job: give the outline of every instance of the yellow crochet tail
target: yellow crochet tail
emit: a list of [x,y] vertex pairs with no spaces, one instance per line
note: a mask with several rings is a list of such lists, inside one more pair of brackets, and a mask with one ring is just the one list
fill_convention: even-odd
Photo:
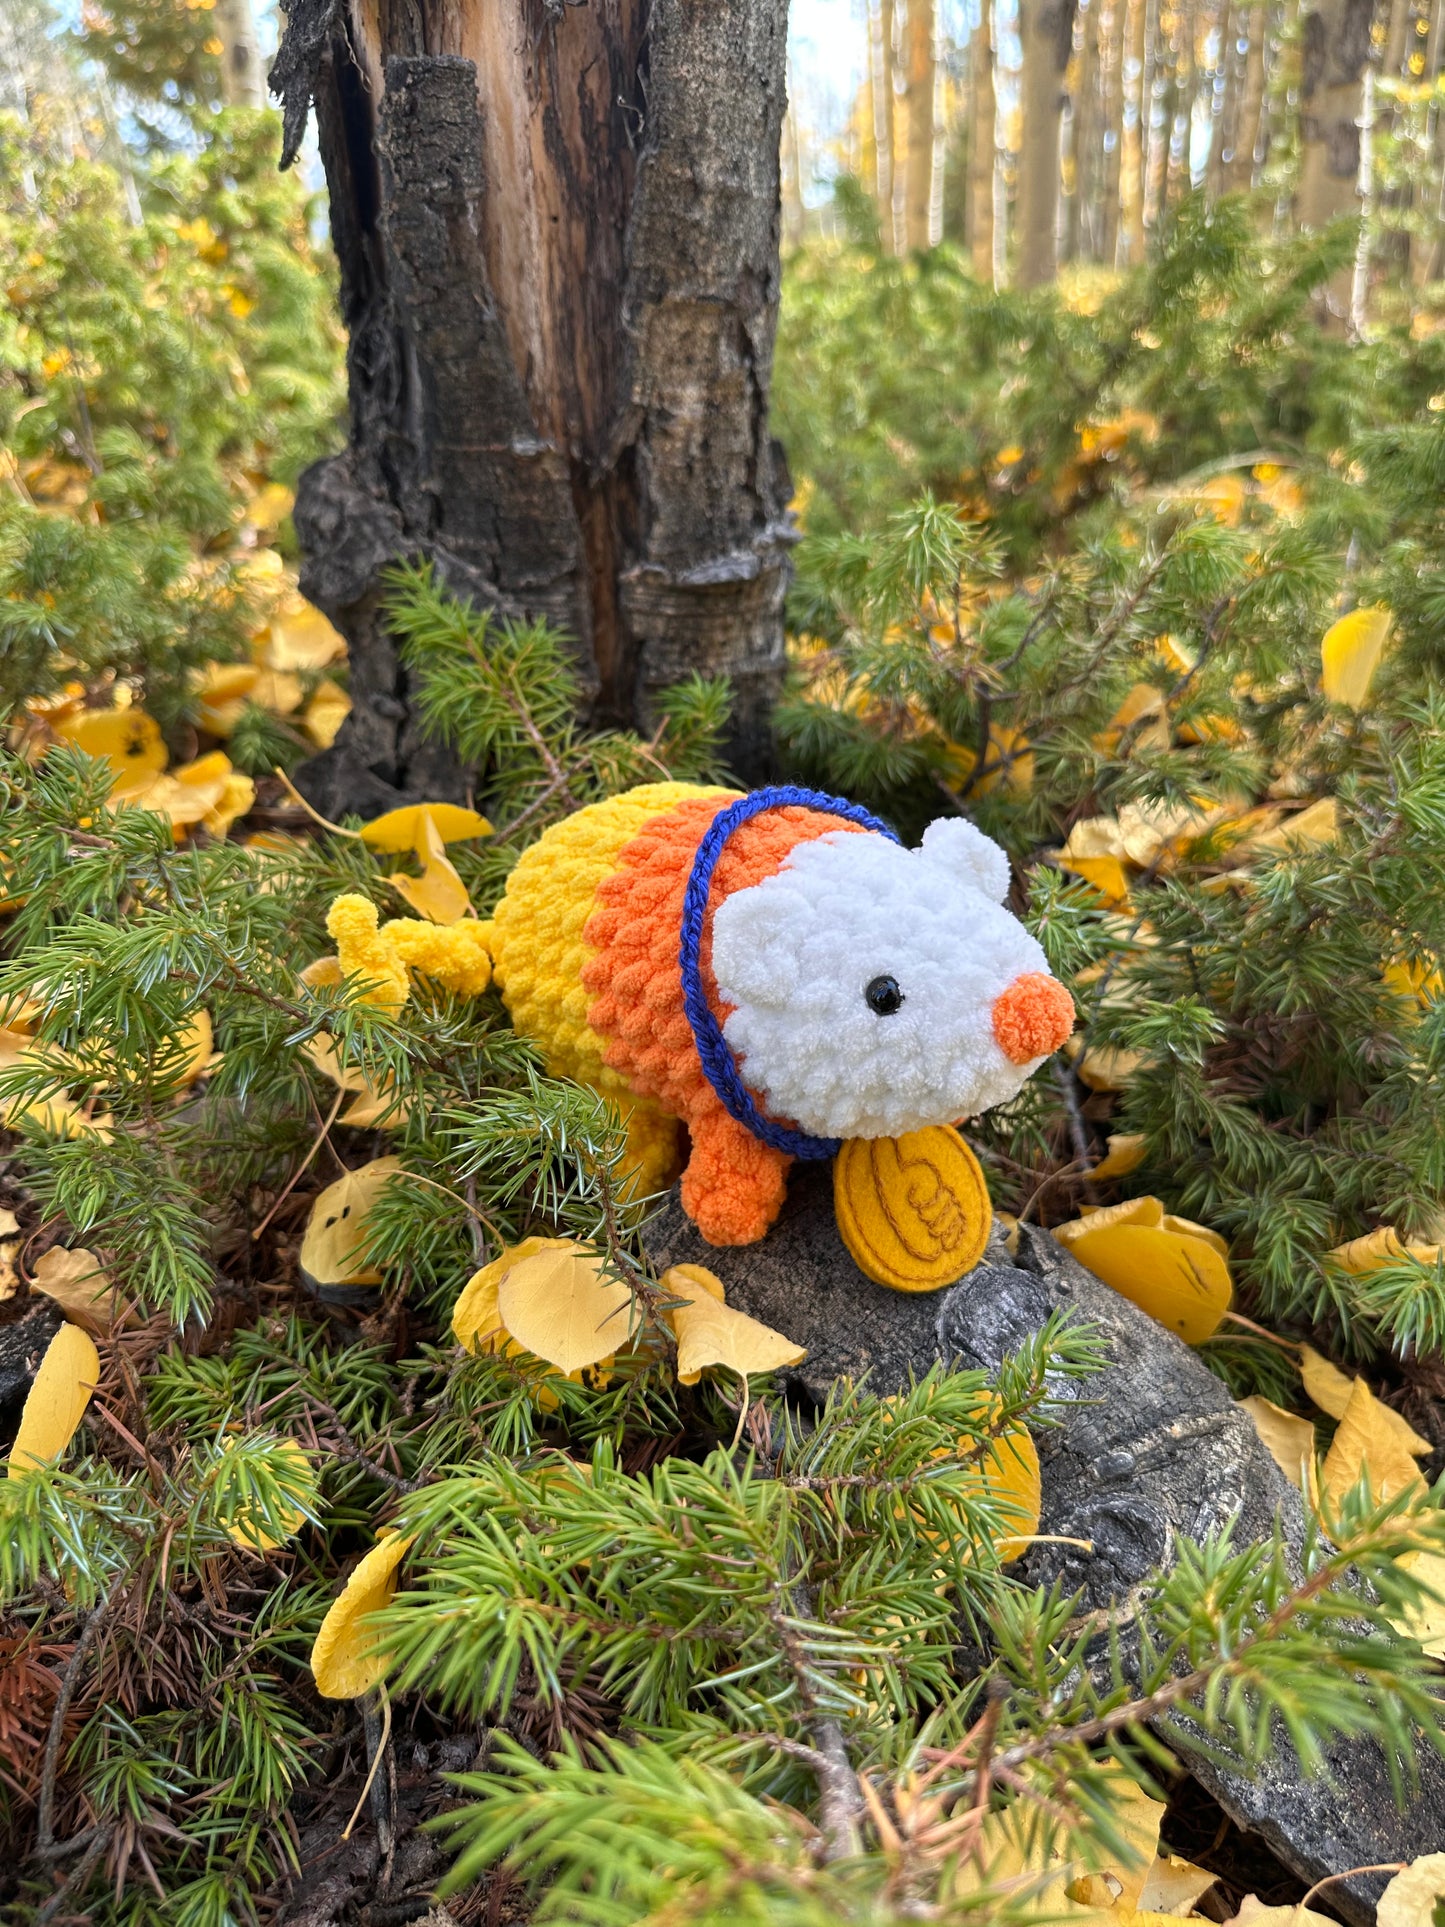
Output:
[[491,924],[465,919],[453,925],[439,925],[418,919],[400,918],[380,923],[377,907],[359,895],[347,894],[337,898],[328,913],[327,930],[335,942],[342,974],[362,981],[361,999],[394,1011],[407,1003],[411,969],[459,994],[473,997],[487,988],[492,975]]

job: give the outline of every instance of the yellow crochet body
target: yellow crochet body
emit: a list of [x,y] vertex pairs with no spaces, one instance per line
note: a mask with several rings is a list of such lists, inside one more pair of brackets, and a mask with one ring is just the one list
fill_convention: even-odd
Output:
[[638,1097],[621,1075],[604,1061],[604,1041],[586,1022],[590,996],[582,981],[583,968],[595,952],[582,936],[601,882],[618,868],[620,853],[652,819],[695,797],[733,798],[738,792],[712,786],[667,782],[643,786],[584,808],[555,825],[523,853],[508,880],[506,893],[486,930],[498,984],[516,1030],[540,1046],[548,1071],[593,1087],[620,1106],[629,1117],[629,1151],[638,1169],[637,1188],[650,1192],[670,1182],[677,1164],[677,1120],[650,1099]]

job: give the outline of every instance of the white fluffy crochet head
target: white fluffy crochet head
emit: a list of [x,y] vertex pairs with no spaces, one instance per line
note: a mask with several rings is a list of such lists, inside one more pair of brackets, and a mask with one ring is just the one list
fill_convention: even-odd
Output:
[[771,1113],[817,1135],[845,1138],[890,1136],[980,1113],[1012,1097],[1072,1026],[1068,995],[1050,978],[1043,950],[1002,903],[1010,880],[1005,853],[971,824],[956,817],[932,823],[915,852],[874,833],[837,832],[796,846],[779,872],[724,899],[715,914],[712,959],[721,998],[733,1007],[723,1031],[749,1086],[764,1098]]

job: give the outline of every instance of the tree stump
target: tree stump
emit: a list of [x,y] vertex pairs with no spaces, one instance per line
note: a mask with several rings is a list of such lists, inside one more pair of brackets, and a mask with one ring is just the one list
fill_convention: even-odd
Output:
[[[1174,1335],[1095,1278],[1049,1236],[1025,1226],[1016,1263],[995,1237],[981,1264],[949,1289],[910,1295],[877,1286],[857,1269],[835,1230],[829,1170],[795,1168],[783,1216],[761,1245],[720,1250],[704,1244],[674,1197],[646,1237],[655,1264],[702,1263],[723,1278],[729,1302],[807,1347],[807,1359],[780,1377],[790,1398],[818,1406],[835,1378],[864,1375],[877,1392],[895,1392],[941,1359],[959,1369],[993,1369],[1056,1311],[1069,1310],[1100,1333],[1110,1362],[1089,1380],[1060,1382],[1060,1424],[1038,1435],[1043,1487],[1041,1533],[1092,1542],[1092,1552],[1061,1545],[1037,1545],[1017,1569],[1030,1584],[1060,1580],[1093,1608],[1119,1602],[1157,1565],[1168,1562],[1179,1535],[1200,1538],[1232,1521],[1239,1544],[1263,1540],[1279,1517],[1296,1543],[1304,1537],[1303,1505],[1220,1380]],[[1181,1762],[1239,1827],[1262,1838],[1276,1857],[1308,1883],[1352,1867],[1414,1858],[1437,1849],[1445,1833],[1445,1765],[1433,1751],[1421,1751],[1419,1790],[1405,1813],[1396,1806],[1383,1753],[1375,1744],[1340,1740],[1326,1750],[1332,1780],[1305,1781],[1287,1744],[1253,1778],[1191,1752]],[[1350,1921],[1369,1927],[1384,1876],[1363,1875],[1331,1884],[1327,1901]]]

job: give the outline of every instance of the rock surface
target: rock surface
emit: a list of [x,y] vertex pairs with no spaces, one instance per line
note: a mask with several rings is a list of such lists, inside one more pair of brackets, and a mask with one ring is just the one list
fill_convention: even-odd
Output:
[[[1059,1425],[1038,1435],[1044,1487],[1041,1533],[1092,1541],[1092,1553],[1056,1545],[1037,1547],[1018,1570],[1035,1584],[1059,1578],[1096,1607],[1123,1597],[1154,1566],[1169,1559],[1178,1536],[1200,1537],[1232,1520],[1240,1543],[1262,1539],[1279,1515],[1293,1539],[1305,1529],[1301,1503],[1222,1384],[1180,1340],[1096,1279],[1049,1236],[1025,1227],[1016,1264],[996,1240],[979,1266],[954,1286],[933,1294],[903,1294],[878,1286],[859,1273],[834,1228],[829,1171],[795,1168],[783,1217],[761,1245],[734,1249],[708,1247],[683,1215],[675,1196],[647,1235],[655,1263],[703,1263],[724,1279],[729,1301],[808,1348],[805,1362],[782,1376],[791,1396],[818,1405],[837,1376],[865,1374],[879,1392],[896,1390],[942,1358],[961,1369],[992,1368],[1056,1310],[1067,1309],[1096,1328],[1108,1347],[1108,1367],[1072,1389]],[[1184,1763],[1238,1825],[1257,1835],[1307,1883],[1355,1867],[1436,1852],[1445,1836],[1445,1764],[1433,1753],[1421,1754],[1419,1790],[1404,1814],[1397,1808],[1380,1748],[1351,1741],[1329,1749],[1332,1780],[1305,1782],[1285,1750],[1252,1779],[1193,1754]],[[1368,1927],[1385,1876],[1363,1875],[1331,1884],[1327,1901],[1348,1919]]]
[[0,1416],[18,1419],[19,1412],[47,1346],[64,1321],[59,1311],[46,1300],[13,1322],[0,1326]]

